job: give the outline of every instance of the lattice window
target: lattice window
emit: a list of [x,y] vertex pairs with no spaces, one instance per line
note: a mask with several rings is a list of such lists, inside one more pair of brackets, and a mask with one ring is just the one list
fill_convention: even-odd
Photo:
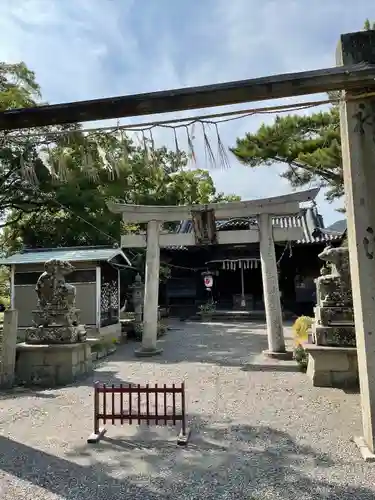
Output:
[[104,326],[117,323],[119,319],[119,303],[118,288],[119,284],[117,271],[110,267],[104,265],[102,268],[101,291],[100,303],[101,317],[101,326]]

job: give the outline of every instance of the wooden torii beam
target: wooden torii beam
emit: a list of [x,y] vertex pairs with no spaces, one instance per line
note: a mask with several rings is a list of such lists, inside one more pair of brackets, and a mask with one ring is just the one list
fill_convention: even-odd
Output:
[[72,123],[164,113],[251,102],[338,90],[353,90],[371,86],[375,86],[375,64],[356,64],[310,71],[275,75],[259,78],[195,87],[191,87],[148,93],[42,106],[31,108],[10,110],[0,113],[0,130],[11,130]]

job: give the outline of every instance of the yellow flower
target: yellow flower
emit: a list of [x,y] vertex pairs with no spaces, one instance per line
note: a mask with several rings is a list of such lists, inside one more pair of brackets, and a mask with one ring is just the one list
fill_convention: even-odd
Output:
[[300,345],[308,341],[308,336],[314,321],[314,319],[310,317],[306,316],[300,316],[295,322],[293,326],[294,341],[296,345]]

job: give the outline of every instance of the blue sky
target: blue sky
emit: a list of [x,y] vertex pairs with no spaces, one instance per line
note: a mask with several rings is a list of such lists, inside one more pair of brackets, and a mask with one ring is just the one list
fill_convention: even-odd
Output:
[[[229,81],[286,72],[302,71],[335,65],[335,49],[340,33],[360,30],[366,17],[375,20],[375,4],[368,0],[193,0],[0,0],[0,60],[15,62],[22,60],[35,71],[43,92],[43,98],[51,103],[104,97]],[[211,171],[218,190],[241,195],[245,199],[282,194],[291,191],[287,183],[278,177],[279,166],[254,171],[240,165],[231,157],[231,169]],[[260,115],[228,123],[220,127],[221,138],[227,147],[233,145],[237,136],[241,136],[247,131],[255,131],[262,121],[271,122],[273,117]],[[327,225],[340,218],[332,206],[325,203],[321,194],[318,201]],[[170,132],[159,129],[155,136],[157,143],[173,147],[174,139]],[[207,168],[203,150],[198,144],[197,158],[200,167]]]

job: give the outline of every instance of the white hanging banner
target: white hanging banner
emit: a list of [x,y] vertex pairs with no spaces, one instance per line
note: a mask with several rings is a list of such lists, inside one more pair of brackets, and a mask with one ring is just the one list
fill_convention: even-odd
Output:
[[224,260],[210,261],[210,263],[221,263],[223,271],[224,270],[230,270],[234,271],[238,269],[245,269],[243,270],[252,269],[257,269],[259,265],[259,259],[253,258],[240,258],[242,259],[230,260],[228,259]]

